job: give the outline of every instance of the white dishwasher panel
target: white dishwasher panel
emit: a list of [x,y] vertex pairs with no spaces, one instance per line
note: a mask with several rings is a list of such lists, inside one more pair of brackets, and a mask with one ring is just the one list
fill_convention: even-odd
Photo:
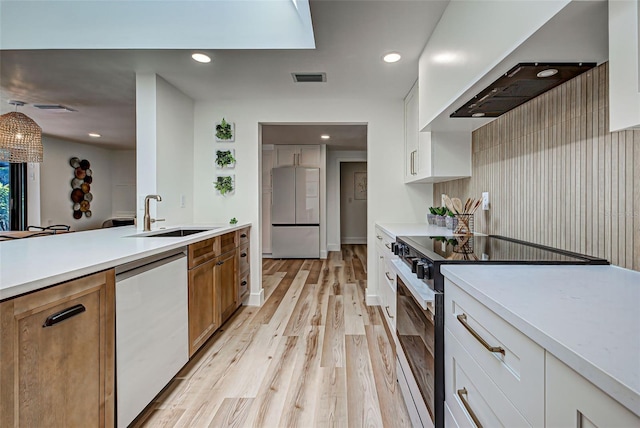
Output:
[[140,267],[116,276],[116,372],[117,394],[117,427],[127,427],[188,361],[188,294],[187,257],[182,254]]

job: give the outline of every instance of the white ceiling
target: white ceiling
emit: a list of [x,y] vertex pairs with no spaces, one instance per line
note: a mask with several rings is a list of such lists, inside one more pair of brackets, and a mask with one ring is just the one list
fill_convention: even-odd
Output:
[[[446,6],[447,1],[358,0],[348,1],[315,0],[310,2],[316,45],[315,50],[204,50],[214,58],[210,64],[198,64],[190,59],[191,50],[41,50],[0,52],[0,113],[13,109],[6,102],[10,99],[17,99],[31,103],[20,110],[41,124],[44,133],[65,139],[116,148],[130,148],[135,146],[135,72],[155,72],[195,100],[232,99],[307,98],[338,99],[354,98],[377,99],[402,99],[417,78],[419,55]],[[327,83],[295,84],[291,72],[320,71],[327,73]],[[32,104],[61,104],[79,110],[73,113],[44,112],[33,108]],[[389,51],[400,51],[404,58],[396,64],[384,64],[380,56]],[[104,135],[100,140],[91,140],[86,133],[94,131]]]

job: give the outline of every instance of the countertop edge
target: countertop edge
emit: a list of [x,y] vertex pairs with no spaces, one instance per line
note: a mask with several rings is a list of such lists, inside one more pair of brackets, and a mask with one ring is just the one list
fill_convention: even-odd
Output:
[[[232,226],[209,225],[208,227],[217,227],[219,228],[200,234],[197,236],[192,235],[185,237],[163,238],[154,238],[157,239],[165,239],[169,240],[166,244],[153,249],[146,250],[101,262],[93,264],[89,264],[85,267],[68,271],[27,282],[0,289],[0,302],[55,285],[81,277],[116,267],[120,265],[182,247],[188,246],[190,244],[238,230],[252,225],[249,221]],[[112,239],[138,239],[143,238],[132,236],[138,234],[145,233],[140,230],[136,229],[130,234]],[[168,230],[178,227],[188,227],[192,228],[198,225],[178,225],[165,228]],[[146,237],[143,239],[155,239],[152,237]]]
[[539,329],[488,296],[469,282],[450,270],[445,264],[442,268],[443,275],[454,282],[470,295],[522,333],[607,394],[640,418],[640,393],[631,388],[555,339]]

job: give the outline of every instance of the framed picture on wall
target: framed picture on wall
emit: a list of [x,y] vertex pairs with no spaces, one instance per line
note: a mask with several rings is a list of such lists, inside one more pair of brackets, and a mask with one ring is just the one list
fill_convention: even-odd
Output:
[[354,200],[367,200],[367,172],[354,172]]

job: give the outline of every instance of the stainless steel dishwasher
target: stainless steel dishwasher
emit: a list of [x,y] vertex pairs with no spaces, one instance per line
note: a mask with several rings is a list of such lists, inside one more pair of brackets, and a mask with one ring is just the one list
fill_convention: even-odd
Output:
[[188,282],[186,248],[182,248],[116,267],[116,355],[117,427],[127,427],[188,361]]

